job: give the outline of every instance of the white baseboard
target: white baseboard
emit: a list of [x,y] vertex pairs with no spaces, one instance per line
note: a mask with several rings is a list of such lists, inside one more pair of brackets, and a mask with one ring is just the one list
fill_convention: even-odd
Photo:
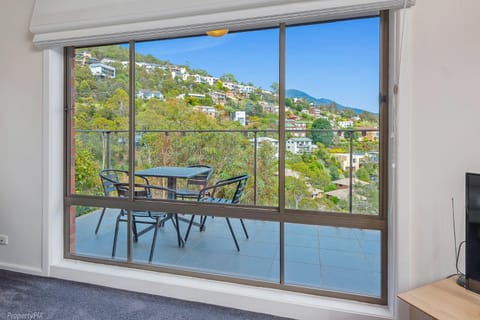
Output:
[[45,276],[45,274],[41,267],[39,268],[27,266],[14,264],[4,263],[0,262],[0,269],[5,270],[23,273],[40,276]]
[[244,285],[161,273],[141,270],[96,264],[70,260],[64,260],[60,263],[50,267],[50,275],[56,278],[99,285],[121,289],[216,305],[298,319],[313,320],[323,319],[340,320],[347,320],[351,319],[364,320],[392,319],[392,315],[387,306],[382,306],[303,294],[274,289],[253,287]]

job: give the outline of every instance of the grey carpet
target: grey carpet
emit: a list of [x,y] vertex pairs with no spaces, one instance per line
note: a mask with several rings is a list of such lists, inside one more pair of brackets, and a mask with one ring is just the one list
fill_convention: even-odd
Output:
[[183,319],[207,320],[218,319],[232,320],[241,319],[261,320],[286,319],[267,315],[228,308],[133,292],[51,278],[40,277],[2,270],[0,270],[0,319],[16,320],[21,319],[35,320],[40,319],[77,319],[82,320],[99,319],[103,320],[112,319],[145,320],[150,319],[166,319],[170,320]]

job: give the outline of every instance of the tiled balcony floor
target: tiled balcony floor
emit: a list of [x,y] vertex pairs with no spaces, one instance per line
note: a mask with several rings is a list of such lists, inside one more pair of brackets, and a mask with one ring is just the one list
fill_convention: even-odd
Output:
[[[380,231],[352,229],[338,227],[285,224],[285,283],[328,290],[380,297]],[[198,227],[193,227],[185,247],[179,249],[174,227],[169,220],[164,227],[159,229],[152,264],[217,274],[274,282],[279,282],[279,223],[245,220],[250,239],[246,239],[238,219],[231,219],[241,250],[237,252],[224,218],[218,217],[214,218],[208,217],[205,232],[199,232]],[[75,248],[78,255],[111,259],[115,220],[119,210],[107,209],[101,226],[97,236],[94,232],[101,210],[76,218]],[[149,231],[140,237],[139,241],[133,244],[133,262],[147,264],[153,232]],[[126,223],[121,223],[115,260],[126,261]],[[186,232],[187,224],[180,222],[182,236]]]

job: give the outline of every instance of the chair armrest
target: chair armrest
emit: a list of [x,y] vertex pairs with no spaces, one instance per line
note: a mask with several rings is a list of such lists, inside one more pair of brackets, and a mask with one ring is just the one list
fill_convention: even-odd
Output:
[[200,190],[197,199],[197,201],[205,201],[201,199],[213,197],[217,188],[217,187],[216,183],[215,185],[205,187]]
[[220,204],[232,204],[232,202],[230,199],[222,198],[205,197],[198,201],[201,202],[213,203]]
[[137,184],[141,184],[150,185],[150,183],[147,177],[146,176],[138,175],[136,173],[135,178],[143,179],[142,180],[144,181],[140,183],[138,182],[135,183]]

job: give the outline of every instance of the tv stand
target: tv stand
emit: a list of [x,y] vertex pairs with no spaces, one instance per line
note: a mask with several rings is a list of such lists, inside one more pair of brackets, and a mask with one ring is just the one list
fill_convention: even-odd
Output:
[[409,291],[398,295],[399,299],[435,319],[458,320],[480,319],[480,295],[464,288],[457,284],[457,275],[450,278],[434,282],[430,284]]

